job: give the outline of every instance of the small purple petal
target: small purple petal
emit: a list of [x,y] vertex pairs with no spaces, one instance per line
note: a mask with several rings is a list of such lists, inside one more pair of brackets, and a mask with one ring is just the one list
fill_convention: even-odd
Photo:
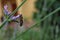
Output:
[[4,5],[4,9],[7,9],[9,7],[6,5]]
[[4,12],[7,16],[8,15],[12,12],[9,12],[7,8],[9,7],[6,5],[4,5]]
[[18,16],[14,16],[10,19],[14,20],[20,17],[20,15],[16,15]]

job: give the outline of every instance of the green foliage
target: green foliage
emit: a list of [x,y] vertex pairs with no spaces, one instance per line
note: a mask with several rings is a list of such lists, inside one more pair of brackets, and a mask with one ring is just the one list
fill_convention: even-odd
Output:
[[20,39],[25,40],[39,40],[40,38],[40,31],[36,31],[32,29],[33,30],[30,30],[25,33],[19,38],[16,40],[22,40]]
[[[43,31],[41,30],[42,32],[46,32],[47,33],[46,31],[47,31],[46,29],[48,29],[48,31],[50,32],[50,35],[47,38],[51,35],[52,36],[53,33],[53,37],[52,38],[46,39],[44,36],[46,35],[43,33],[41,35],[43,36],[41,38],[40,40],[55,40],[58,39],[58,36],[60,31],[58,32],[56,30],[59,30],[60,29],[60,21],[59,20],[60,20],[60,1],[59,0],[38,0],[35,2],[35,6],[38,11],[33,14],[33,18],[34,18],[34,20],[36,20],[36,21],[41,20],[39,21],[40,23],[39,27],[41,27],[41,29],[43,29],[44,30],[45,29],[46,31]],[[49,30],[48,28],[51,27],[50,31]],[[57,29],[57,27],[56,26],[58,26],[59,29]],[[57,37],[54,36],[54,35],[57,35]],[[50,31],[53,31],[53,32],[50,32]],[[56,10],[54,11],[54,10]],[[52,29],[54,29],[52,30]],[[57,38],[55,39],[55,38]],[[37,13],[37,14],[36,14]],[[42,20],[41,19],[42,19]],[[41,22],[40,22],[41,21]],[[55,31],[54,30],[55,30]],[[48,34],[47,34],[48,35]],[[59,36],[60,37],[60,36]]]

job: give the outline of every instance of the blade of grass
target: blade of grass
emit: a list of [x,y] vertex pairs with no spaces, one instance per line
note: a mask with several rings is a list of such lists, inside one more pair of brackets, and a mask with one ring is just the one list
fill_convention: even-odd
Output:
[[21,6],[28,0],[24,0],[19,6],[19,7],[16,8],[11,14],[12,15],[8,15],[10,16],[0,25],[0,29],[5,25],[10,17],[16,13],[19,9],[20,7],[21,9]]
[[39,21],[31,26],[30,27],[30,28],[20,34],[16,37],[16,39],[20,37],[32,28],[36,27],[41,24],[38,24],[43,21],[50,16],[54,14],[60,10],[60,7],[58,8],[52,12],[50,13],[42,19],[41,19],[39,23]]

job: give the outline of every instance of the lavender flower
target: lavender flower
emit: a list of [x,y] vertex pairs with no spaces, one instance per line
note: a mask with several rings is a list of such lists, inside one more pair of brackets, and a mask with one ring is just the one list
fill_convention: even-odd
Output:
[[[19,18],[20,18],[20,26],[24,25],[23,24],[23,18],[22,14],[15,16],[11,16],[9,20],[7,21],[11,22],[12,21],[17,22],[16,19]],[[8,16],[12,13],[9,11],[8,10],[8,6],[6,5],[4,5],[4,14]],[[5,19],[6,19],[6,18],[5,17]]]
[[[6,5],[4,5],[4,11],[5,15],[9,16],[11,13],[12,12],[8,11],[8,6]],[[16,15],[18,16],[11,16],[10,19],[13,20],[14,20],[20,17],[20,15]]]

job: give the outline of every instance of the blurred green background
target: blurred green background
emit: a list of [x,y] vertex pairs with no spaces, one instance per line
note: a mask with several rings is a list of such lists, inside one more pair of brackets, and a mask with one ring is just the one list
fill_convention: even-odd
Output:
[[[23,25],[22,27],[18,26],[16,27],[11,27],[13,28],[9,27],[8,30],[5,26],[1,29],[0,30],[0,40],[60,40],[60,0],[27,0],[25,4],[18,10],[16,14],[20,14],[20,12],[23,16],[23,22],[24,20]],[[0,15],[0,20],[1,21],[3,21],[1,19],[3,17],[4,17],[3,11],[3,7],[6,3],[7,4],[9,8],[7,9],[12,12],[14,9],[15,11],[15,7],[16,9],[22,2],[22,0],[14,0],[16,1],[12,0],[0,0],[0,5],[1,3],[0,8],[0,13],[1,17]],[[16,24],[18,23],[13,23],[8,25],[8,26],[12,25],[13,26],[13,24],[18,25]],[[0,24],[2,23],[3,22],[0,22]]]

